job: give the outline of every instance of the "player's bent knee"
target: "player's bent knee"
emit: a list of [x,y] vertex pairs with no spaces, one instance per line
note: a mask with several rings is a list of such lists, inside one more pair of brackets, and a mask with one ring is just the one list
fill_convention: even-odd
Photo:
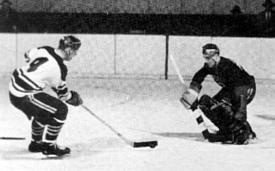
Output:
[[57,120],[62,120],[62,121],[66,120],[66,119],[68,112],[68,106],[65,104],[61,104],[63,105],[59,105],[57,112],[54,114],[54,118],[59,119]]
[[42,115],[35,117],[36,118],[33,118],[39,122],[44,125],[47,124],[48,124],[49,118],[50,118],[49,115]]

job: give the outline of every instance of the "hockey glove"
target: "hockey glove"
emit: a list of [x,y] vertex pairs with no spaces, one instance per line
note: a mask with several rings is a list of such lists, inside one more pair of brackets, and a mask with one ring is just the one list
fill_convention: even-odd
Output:
[[198,94],[195,90],[191,89],[187,89],[182,95],[181,99],[180,97],[180,102],[183,104],[186,109],[191,109],[193,111],[197,109],[198,103]]
[[74,106],[78,106],[82,104],[83,102],[83,101],[78,93],[74,91],[69,92],[71,93],[71,98],[65,102],[67,102],[67,103]]

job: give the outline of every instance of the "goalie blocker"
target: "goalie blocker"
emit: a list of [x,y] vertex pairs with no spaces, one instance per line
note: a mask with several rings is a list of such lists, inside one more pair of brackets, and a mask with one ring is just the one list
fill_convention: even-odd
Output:
[[186,109],[191,109],[193,112],[196,108],[198,103],[198,93],[194,90],[189,88],[188,90],[187,88],[187,90],[183,92],[181,99],[180,97],[180,102],[183,104]]

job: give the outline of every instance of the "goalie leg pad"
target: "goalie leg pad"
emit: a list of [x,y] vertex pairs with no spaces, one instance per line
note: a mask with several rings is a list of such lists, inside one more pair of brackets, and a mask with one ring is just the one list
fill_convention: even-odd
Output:
[[200,98],[199,103],[199,107],[207,118],[216,125],[219,129],[224,131],[224,130],[228,129],[228,125],[232,123],[233,117],[233,112],[229,103],[219,102],[207,95],[204,95]]
[[212,121],[213,123],[216,119],[217,121],[217,113],[213,113],[211,110],[212,107],[218,104],[216,101],[209,96],[207,95],[203,95],[200,99],[198,103],[199,103],[199,107],[206,117]]

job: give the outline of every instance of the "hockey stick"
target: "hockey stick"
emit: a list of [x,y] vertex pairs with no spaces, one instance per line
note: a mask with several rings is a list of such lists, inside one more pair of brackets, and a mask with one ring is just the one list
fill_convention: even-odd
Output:
[[83,109],[84,109],[98,120],[106,126],[114,133],[120,138],[127,144],[135,148],[144,147],[148,147],[155,148],[158,144],[158,142],[156,141],[151,141],[135,142],[130,140],[125,137],[120,133],[117,131],[110,125],[102,119],[99,117],[87,107],[85,105],[81,105]]
[[188,89],[187,88],[186,84],[181,74],[179,69],[173,56],[171,54],[169,57],[170,61],[171,60],[174,70],[175,70],[178,77],[181,83],[183,84],[184,88]]
[[1,140],[25,140],[25,138],[23,137],[0,137]]
[[[207,138],[209,134],[209,132],[204,122],[203,118],[199,112],[195,112],[196,121],[199,126],[200,130],[205,138]],[[187,86],[180,72],[178,65],[177,65],[175,60],[173,56],[174,55],[169,55],[169,59],[171,60],[174,70],[175,70],[178,77],[180,81],[184,87],[184,88],[186,91],[188,87]],[[184,102],[188,103],[187,101]],[[190,106],[192,105],[190,104],[189,104]]]

